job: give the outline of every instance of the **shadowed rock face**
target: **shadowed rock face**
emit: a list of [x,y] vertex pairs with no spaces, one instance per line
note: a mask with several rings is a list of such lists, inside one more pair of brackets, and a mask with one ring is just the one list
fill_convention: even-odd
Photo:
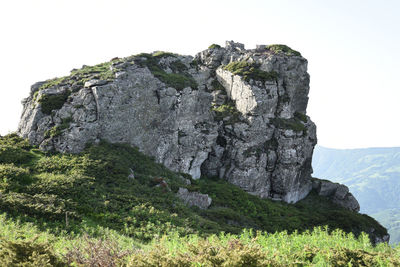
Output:
[[23,101],[24,108],[18,131],[21,136],[29,138],[30,142],[45,150],[75,153],[82,151],[86,144],[106,140],[110,142],[131,144],[174,171],[186,172],[198,179],[202,175],[219,176],[255,195],[293,203],[305,197],[311,189],[311,158],[316,139],[316,126],[305,114],[308,100],[309,78],[307,71],[307,60],[292,50],[279,50],[259,45],[256,50],[245,50],[242,44],[227,42],[225,49],[217,46],[199,53],[194,57],[163,53],[143,54],[113,61],[108,66],[106,79],[101,71],[84,68],[63,79],[38,83],[32,86],[31,95]]

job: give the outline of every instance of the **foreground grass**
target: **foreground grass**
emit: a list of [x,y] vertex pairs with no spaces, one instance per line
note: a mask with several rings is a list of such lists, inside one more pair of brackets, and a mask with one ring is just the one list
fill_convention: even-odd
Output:
[[285,231],[276,233],[256,232],[245,230],[239,235],[222,233],[205,238],[198,235],[190,235],[182,237],[176,232],[153,239],[149,244],[143,244],[109,229],[103,229],[103,236],[96,238],[92,238],[87,235],[65,233],[57,235],[42,231],[30,223],[15,222],[2,214],[0,218],[0,263],[10,266],[22,266],[23,262],[29,266],[172,266],[342,266],[400,266],[400,247],[393,248],[385,244],[372,246],[367,235],[363,234],[356,238],[351,234],[347,234],[340,230],[330,231],[326,228],[319,228],[301,233],[296,232],[289,234]]
[[386,244],[381,244],[376,247],[372,246],[367,235],[363,234],[356,238],[351,234],[346,234],[339,229],[329,233],[328,229],[316,228],[311,232],[307,231],[300,234],[296,232],[291,234],[285,232],[269,233],[245,231],[240,235],[221,234],[217,236],[213,235],[207,238],[201,238],[194,236],[180,238],[176,236],[166,236],[152,243],[152,245],[140,250],[131,256],[130,262],[131,266],[400,266],[400,248],[392,248]]

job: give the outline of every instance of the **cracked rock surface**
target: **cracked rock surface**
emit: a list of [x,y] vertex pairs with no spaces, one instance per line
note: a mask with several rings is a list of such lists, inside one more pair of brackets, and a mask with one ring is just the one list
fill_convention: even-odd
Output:
[[[94,143],[104,140],[115,143],[129,143],[172,170],[187,173],[196,179],[202,175],[219,176],[253,194],[262,197],[294,203],[305,197],[312,190],[311,173],[311,160],[314,147],[317,141],[315,125],[306,114],[309,88],[309,75],[307,71],[307,60],[300,55],[274,50],[260,45],[256,49],[246,50],[242,44],[227,42],[225,47],[214,47],[198,53],[195,57],[164,53],[143,54],[113,61],[105,67],[107,75],[96,70],[92,73],[83,68],[75,73],[84,73],[85,80],[76,74],[63,79],[38,83],[32,86],[30,96],[23,101],[24,108],[18,131],[21,136],[29,138],[30,142],[44,150],[77,153],[83,150],[88,143]],[[65,96],[65,101],[60,103],[61,96]]]

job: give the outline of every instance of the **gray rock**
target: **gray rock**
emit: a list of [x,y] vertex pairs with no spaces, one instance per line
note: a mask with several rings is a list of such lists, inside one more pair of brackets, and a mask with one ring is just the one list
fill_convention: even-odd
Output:
[[177,193],[178,198],[180,198],[186,205],[191,206],[196,206],[200,208],[201,209],[206,209],[211,205],[212,201],[212,200],[207,194],[203,194],[198,192],[189,192],[188,189],[184,188],[179,188],[179,190]]
[[350,193],[348,187],[342,184],[332,182],[327,180],[323,180],[315,178],[313,178],[312,184],[312,188],[321,196],[327,197],[333,202],[343,207],[356,212],[359,212],[360,206],[358,202],[354,196]]
[[88,87],[99,86],[107,84],[108,82],[105,80],[91,79],[93,80],[90,80],[86,82],[85,81],[84,87]]
[[[197,82],[197,88],[177,88],[160,80],[144,65],[139,63],[146,57],[131,57],[122,59],[112,66],[116,74],[113,80],[102,81],[93,78],[83,86],[65,84],[38,91],[38,95],[70,93],[64,105],[49,115],[43,114],[32,93],[26,100],[18,131],[20,135],[44,150],[54,150],[62,152],[77,153],[83,150],[88,143],[104,140],[114,143],[129,143],[172,170],[189,174],[196,180],[202,175],[216,176],[240,187],[250,193],[265,198],[273,198],[293,203],[305,197],[311,189],[311,157],[316,141],[316,126],[305,114],[308,101],[309,77],[307,70],[307,60],[299,56],[293,57],[266,51],[245,50],[244,45],[230,41],[222,48],[205,50],[196,55],[194,65],[192,56],[161,56],[158,63],[165,73],[172,73],[178,68]],[[246,61],[253,64],[262,71],[268,72],[275,71],[279,76],[275,79],[263,82],[257,79],[245,79],[226,70],[222,67],[234,61]],[[45,135],[51,128],[61,126],[66,119],[71,122],[56,136]],[[223,86],[214,89],[217,80]]]
[[385,235],[381,237],[380,236],[374,235],[374,237],[373,244],[386,243],[388,244],[390,239],[390,235]]

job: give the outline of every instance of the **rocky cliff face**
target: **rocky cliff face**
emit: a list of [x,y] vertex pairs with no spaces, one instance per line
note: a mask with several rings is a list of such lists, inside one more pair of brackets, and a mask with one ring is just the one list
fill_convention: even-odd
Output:
[[219,176],[255,195],[293,203],[305,197],[312,188],[311,175],[311,158],[316,139],[316,127],[306,114],[309,86],[309,76],[307,72],[307,61],[297,52],[283,45],[259,46],[252,50],[246,50],[242,44],[227,42],[224,48],[214,45],[194,57],[158,52],[151,54],[142,54],[122,59],[117,58],[107,63],[72,71],[70,76],[38,83],[32,86],[30,96],[23,101],[24,108],[18,132],[42,149],[76,153],[84,149],[85,145],[104,139],[111,142],[126,143],[139,147],[144,153],[154,156],[156,160],[173,170],[191,174],[195,179],[202,175]]

